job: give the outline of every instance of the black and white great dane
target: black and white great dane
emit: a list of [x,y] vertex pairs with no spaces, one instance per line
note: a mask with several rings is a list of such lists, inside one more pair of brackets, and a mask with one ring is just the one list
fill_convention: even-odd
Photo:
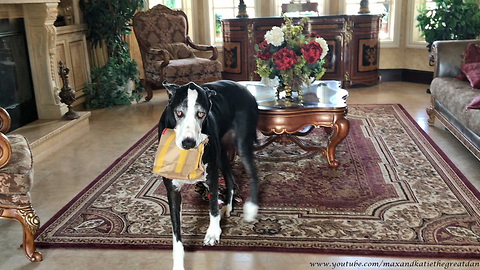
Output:
[[[232,81],[223,80],[204,84],[200,86],[192,82],[184,85],[179,85],[164,83],[169,96],[168,104],[160,119],[158,127],[160,137],[164,128],[173,128],[176,133],[176,145],[183,149],[189,149],[197,147],[203,140],[205,133],[208,137],[208,142],[204,149],[202,161],[205,167],[205,173],[204,178],[192,181],[170,179],[163,177],[163,181],[166,187],[173,231],[173,270],[184,269],[183,263],[184,251],[181,234],[181,205],[182,201],[180,191],[183,184],[192,184],[198,181],[203,181],[208,185],[210,198],[210,223],[204,239],[204,245],[215,245],[220,239],[221,230],[220,225],[221,216],[231,216],[234,181],[230,161],[227,155],[228,147],[220,142],[225,134],[234,134],[233,139],[236,150],[244,166],[249,178],[249,196],[244,205],[244,221],[254,221],[258,211],[258,179],[254,163],[253,148],[256,137],[256,129],[258,118],[258,105],[252,94],[243,86]],[[219,169],[224,176],[227,190],[226,200],[220,214],[218,201]]]

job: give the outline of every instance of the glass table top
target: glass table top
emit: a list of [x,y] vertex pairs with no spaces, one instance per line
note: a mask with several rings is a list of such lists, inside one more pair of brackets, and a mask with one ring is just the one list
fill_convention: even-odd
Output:
[[243,81],[237,82],[247,87],[256,99],[260,109],[273,109],[296,108],[302,107],[309,108],[339,108],[346,107],[346,100],[348,96],[348,91],[344,89],[340,88],[340,81],[328,80],[330,81],[315,81],[308,88],[305,84],[302,88],[302,94],[299,99],[297,92],[292,93],[293,100],[286,100],[284,97],[285,93],[283,91],[280,95],[280,99],[277,99],[275,89],[264,85],[263,83],[254,81]]

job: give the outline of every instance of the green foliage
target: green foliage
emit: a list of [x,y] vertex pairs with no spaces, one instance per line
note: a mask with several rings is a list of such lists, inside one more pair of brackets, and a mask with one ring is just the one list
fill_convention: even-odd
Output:
[[108,48],[110,54],[116,54],[115,50],[121,51],[125,46],[122,35],[130,34],[131,21],[136,11],[144,8],[145,4],[145,0],[80,0],[79,3],[84,16],[85,21],[89,27],[87,37],[94,47],[101,46],[103,41]]
[[175,9],[175,0],[168,0],[165,2],[165,6],[169,7],[171,9]]
[[[87,84],[84,90],[86,95],[86,99],[84,104],[87,109],[94,108],[110,108],[116,105],[129,105],[134,99],[137,103],[141,98],[140,92],[141,90],[139,78],[134,76],[139,74],[139,73],[136,67],[136,62],[131,60],[129,61],[122,57],[111,57],[104,66],[92,68],[91,76],[92,82]],[[132,92],[124,91],[123,86],[127,84],[131,79],[135,84],[135,88]]]
[[434,8],[428,9],[425,4],[420,8],[418,10],[419,14],[416,19],[418,23],[417,26],[422,33],[420,37],[424,37],[427,43],[427,47],[430,48],[433,42],[437,40],[451,40],[474,39],[480,34],[480,17],[479,0],[435,0],[436,4]]
[[[101,67],[92,67],[91,78],[92,83],[87,84],[85,91],[86,97],[85,108],[96,108],[111,107],[115,105],[129,104],[134,100],[139,101],[141,97],[140,93],[144,90],[139,83],[137,65],[135,61],[130,58],[129,54],[128,45],[122,37],[130,32],[131,21],[136,11],[144,8],[145,4],[145,0],[80,0],[79,3],[83,13],[85,21],[88,26],[87,40],[89,40],[94,48],[105,45],[107,48],[109,58],[106,64]],[[135,88],[131,95],[121,91],[116,91],[119,87],[123,87],[130,80],[135,82]]]
[[221,23],[222,15],[215,13],[215,28],[216,34],[220,34],[221,32]]

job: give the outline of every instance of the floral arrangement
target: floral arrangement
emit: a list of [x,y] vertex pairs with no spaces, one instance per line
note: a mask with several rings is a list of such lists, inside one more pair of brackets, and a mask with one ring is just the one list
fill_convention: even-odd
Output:
[[308,22],[309,18],[302,18],[298,25],[293,25],[291,18],[285,17],[285,21],[280,28],[275,26],[265,34],[264,39],[261,43],[255,45],[257,73],[261,76],[262,82],[266,85],[277,89],[277,94],[282,91],[286,91],[286,97],[291,97],[291,91],[297,91],[301,96],[301,88],[303,84],[309,86],[311,80],[317,80],[321,78],[325,72],[323,65],[325,61],[324,59],[328,52],[328,47],[326,41],[321,37],[315,33],[303,34],[304,26]]

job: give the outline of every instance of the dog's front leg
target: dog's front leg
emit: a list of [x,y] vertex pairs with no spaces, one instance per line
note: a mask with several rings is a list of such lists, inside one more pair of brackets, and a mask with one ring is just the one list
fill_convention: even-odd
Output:
[[218,178],[218,169],[214,166],[208,166],[209,171],[207,175],[207,182],[209,186],[209,195],[210,197],[209,201],[210,205],[210,223],[205,236],[204,240],[204,244],[212,246],[219,242],[221,233],[220,222],[221,218],[218,205],[218,185],[219,187]]
[[182,242],[181,233],[181,206],[182,200],[180,192],[180,186],[176,184],[171,179],[163,178],[163,181],[166,188],[169,205],[172,226],[173,236],[173,270],[184,270],[184,250]]

